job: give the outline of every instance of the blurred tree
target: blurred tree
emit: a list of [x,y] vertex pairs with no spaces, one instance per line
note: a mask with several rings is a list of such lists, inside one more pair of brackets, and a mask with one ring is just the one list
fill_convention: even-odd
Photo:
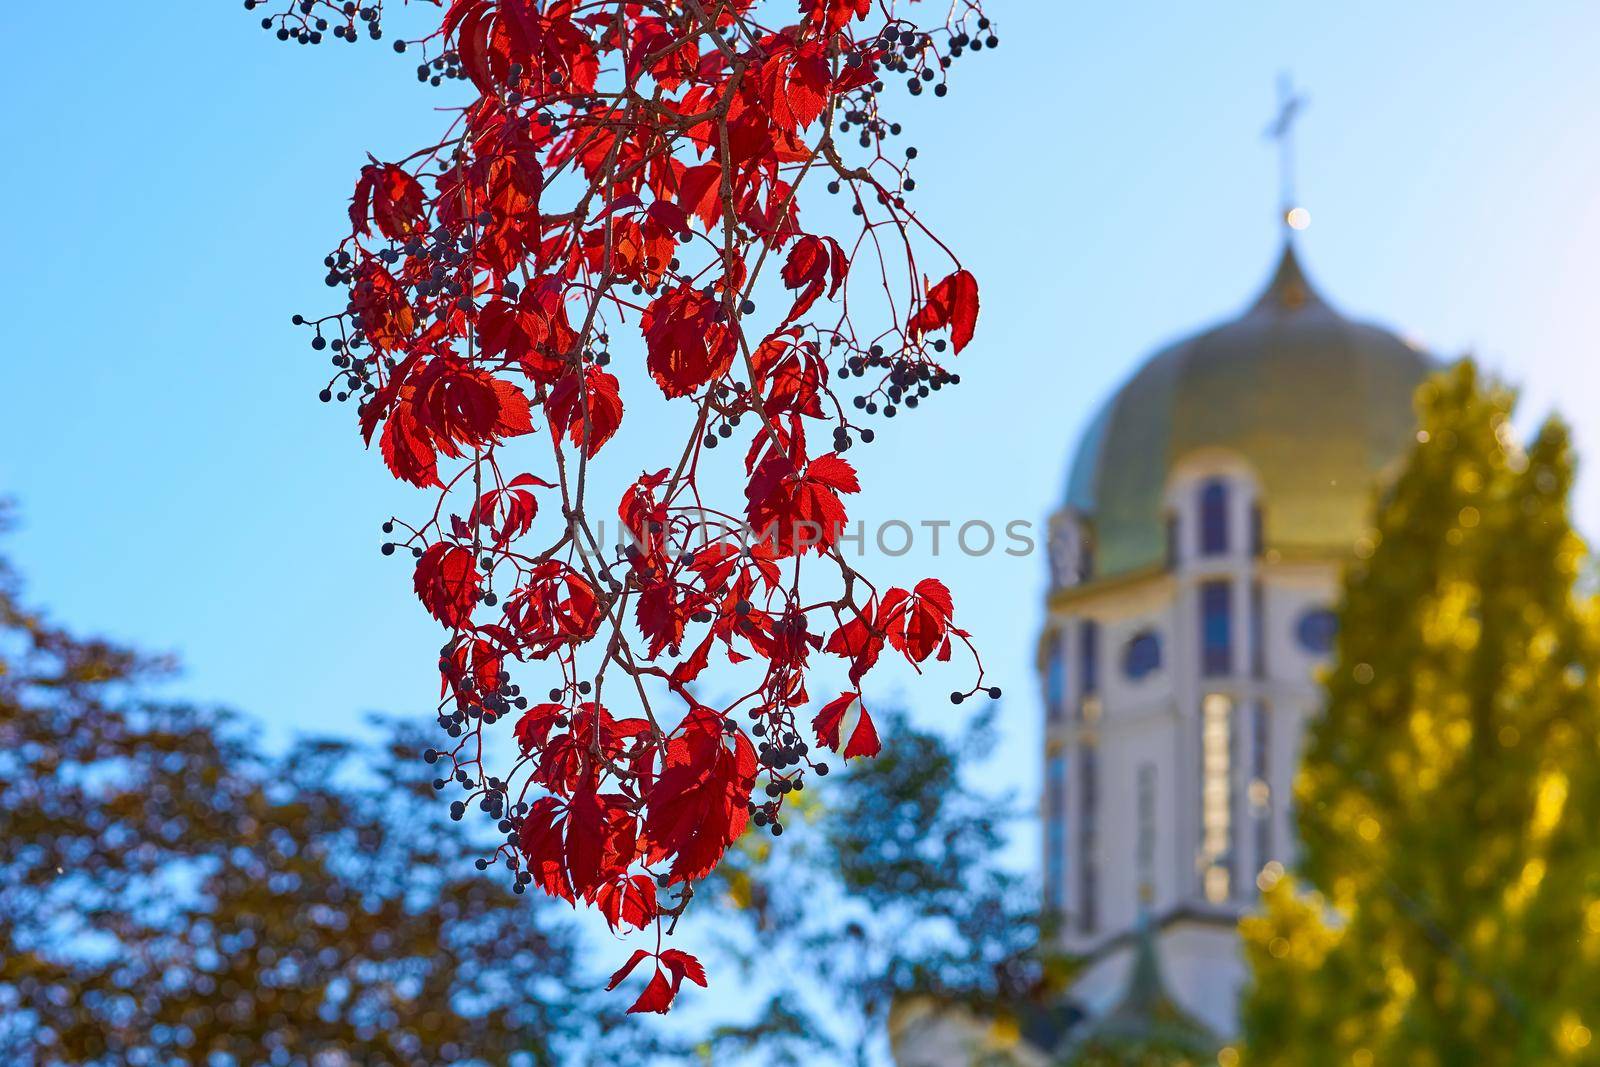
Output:
[[[1025,1036],[1036,1027],[1056,1024],[1071,963],[1042,953],[1037,889],[1002,864],[1007,825],[1018,817],[1009,799],[973,788],[965,769],[988,753],[995,737],[992,711],[975,717],[956,741],[912,728],[903,712],[884,717],[885,743],[878,757],[857,761],[819,803],[791,794],[788,830],[780,840],[747,833],[713,885],[731,906],[720,910],[714,933],[770,998],[752,1023],[713,1031],[701,1045],[704,1058],[720,1063],[742,1050],[757,1050],[764,1065],[815,1064],[822,1051],[835,1062],[882,1063],[891,1007],[921,997],[970,1014],[1003,1033]],[[797,957],[809,961],[822,976],[821,987],[797,988],[786,979]]]
[[823,983],[796,990],[778,976],[742,1022],[738,1000],[664,1035],[627,1027],[577,963],[579,932],[542,898],[514,897],[494,872],[477,872],[472,858],[487,853],[435,794],[420,732],[389,721],[387,743],[374,751],[314,738],[269,755],[237,717],[149,696],[173,664],[61,629],[22,605],[17,575],[0,559],[0,864],[0,1062],[8,1064],[358,1064],[682,1062],[685,1056],[780,1064],[881,1060],[889,1011],[896,1000],[922,995],[969,1009],[1019,1031],[1048,1019],[1068,972],[1064,963],[1037,955],[1036,893],[1001,864],[1010,801],[972,789],[962,769],[993,743],[992,717],[980,716],[956,743],[909,727],[903,714],[888,717],[894,740],[877,759],[853,761],[826,808],[803,802],[783,839],[749,832],[714,887],[729,906],[707,916],[707,931],[759,985],[779,960],[816,959]]
[[1510,420],[1514,398],[1464,362],[1419,390],[1422,433],[1347,576],[1335,659],[1327,678],[1328,710],[1312,729],[1295,799],[1305,879],[1317,892],[1300,896],[1293,879],[1283,878],[1267,891],[1265,914],[1242,924],[1254,980],[1241,1009],[1249,1065],[1482,1065],[1599,1062],[1600,966],[1600,650],[1595,603],[1574,593],[1585,550],[1567,521],[1574,465],[1563,426],[1547,422],[1525,453],[1514,443]]
[[420,735],[395,725],[389,745],[357,762],[345,745],[306,740],[278,756],[263,755],[230,716],[141,697],[141,687],[168,665],[55,627],[19,604],[16,576],[0,561],[0,860],[0,1063],[19,1064],[311,1063],[315,1064],[574,1063],[611,1060],[616,1008],[584,999],[595,984],[576,974],[572,925],[552,920],[553,906],[514,897],[500,878],[475,870],[464,828],[450,824],[418,757]]

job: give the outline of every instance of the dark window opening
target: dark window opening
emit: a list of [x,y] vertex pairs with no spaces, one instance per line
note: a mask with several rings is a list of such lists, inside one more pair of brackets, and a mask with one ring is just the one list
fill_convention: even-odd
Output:
[[1047,860],[1048,900],[1053,910],[1063,911],[1067,903],[1067,840],[1066,836],[1067,772],[1067,758],[1064,753],[1050,757],[1047,778],[1048,833],[1047,840]]
[[1080,676],[1083,695],[1088,696],[1098,692],[1099,629],[1097,623],[1091,620],[1085,620],[1080,625]]
[[1057,721],[1062,718],[1068,701],[1067,657],[1063,642],[1052,641],[1046,672],[1046,692],[1047,714],[1050,721]]
[[1296,627],[1297,639],[1305,650],[1317,655],[1325,655],[1332,650],[1338,627],[1338,618],[1332,611],[1325,608],[1315,608],[1307,611],[1301,616]]
[[1260,582],[1253,582],[1250,590],[1251,604],[1251,632],[1250,636],[1251,670],[1254,677],[1263,679],[1266,675],[1266,652],[1265,643],[1266,627],[1264,613],[1264,591]]
[[1158,670],[1161,665],[1161,643],[1158,634],[1153,631],[1143,631],[1130,639],[1124,649],[1123,660],[1124,673],[1132,680],[1140,680]]
[[1211,581],[1200,585],[1202,653],[1201,657],[1202,675],[1209,677],[1229,674],[1232,670],[1232,623],[1231,584],[1226,581]]
[[1077,916],[1080,932],[1092,933],[1097,925],[1097,871],[1094,858],[1097,845],[1096,811],[1098,800],[1097,780],[1098,776],[1097,753],[1093,745],[1087,745],[1079,750],[1079,861],[1078,865],[1079,889]]
[[1202,555],[1212,555],[1225,554],[1228,550],[1228,486],[1218,478],[1203,483],[1200,492],[1200,527],[1201,541],[1200,550]]

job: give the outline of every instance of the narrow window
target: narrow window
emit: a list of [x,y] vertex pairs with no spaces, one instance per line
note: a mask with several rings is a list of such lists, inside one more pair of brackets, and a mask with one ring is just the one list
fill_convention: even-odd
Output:
[[1251,554],[1258,557],[1264,552],[1264,520],[1260,503],[1257,501],[1252,503],[1251,510]]
[[1062,641],[1052,639],[1046,670],[1046,692],[1047,714],[1049,721],[1056,722],[1063,718],[1068,699],[1067,686],[1067,656]]
[[1256,867],[1258,871],[1273,859],[1271,794],[1269,782],[1270,760],[1270,728],[1269,711],[1265,702],[1256,701],[1253,708],[1252,729],[1252,779],[1249,798],[1255,821]]
[[1259,679],[1266,677],[1266,631],[1264,611],[1264,592],[1260,581],[1252,582],[1250,590],[1251,617],[1250,648],[1252,676]]
[[1079,788],[1080,792],[1078,845],[1079,857],[1079,895],[1077,916],[1080,933],[1093,933],[1097,923],[1097,870],[1095,859],[1097,844],[1097,752],[1094,745],[1086,744],[1079,751]]
[[1180,561],[1180,547],[1179,538],[1180,532],[1179,517],[1175,514],[1168,514],[1166,518],[1165,530],[1166,542],[1165,550],[1166,554],[1165,561],[1167,569],[1175,569]]
[[1097,623],[1091,620],[1084,620],[1080,625],[1079,633],[1080,657],[1079,676],[1081,680],[1082,695],[1087,696],[1096,694],[1098,689],[1099,631]]
[[1204,582],[1200,587],[1202,674],[1207,677],[1223,676],[1232,672],[1232,649],[1231,584],[1224,580]]
[[1065,910],[1067,893],[1066,874],[1067,855],[1066,826],[1067,755],[1062,752],[1050,757],[1048,764],[1046,797],[1047,803],[1047,864],[1048,904],[1053,911]]
[[1232,701],[1226,695],[1211,693],[1202,700],[1201,730],[1202,784],[1201,806],[1201,848],[1203,868],[1203,889],[1207,900],[1217,904],[1227,899],[1231,891],[1230,853],[1232,833]]
[[1200,549],[1202,556],[1225,554],[1228,550],[1228,492],[1226,484],[1221,479],[1211,479],[1202,484],[1200,491],[1200,524],[1201,542]]

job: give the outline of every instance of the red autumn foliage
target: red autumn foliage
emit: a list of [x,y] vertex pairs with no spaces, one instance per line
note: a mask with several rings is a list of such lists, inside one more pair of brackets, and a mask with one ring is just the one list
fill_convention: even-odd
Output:
[[970,273],[964,270],[958,270],[942,280],[927,292],[924,304],[908,325],[908,329],[916,335],[949,327],[951,331],[951,345],[957,354],[971,341],[979,309],[977,282]]
[[644,826],[645,851],[651,864],[670,860],[668,884],[696,880],[709,873],[745,827],[749,817],[747,806],[757,775],[756,751],[740,729],[726,729],[724,720],[708,709],[696,707],[686,716],[670,740],[651,791],[652,795]]
[[393,164],[379,164],[375,162],[363,168],[350,208],[350,219],[357,233],[369,236],[368,218],[374,218],[383,236],[397,240],[408,236],[422,224],[425,211],[424,190],[420,183],[404,169]]
[[629,1009],[629,1013],[648,1012],[666,1014],[685,978],[703,987],[707,984],[704,968],[694,956],[677,949],[667,949],[654,954],[639,948],[623,966],[611,976],[606,989],[615,989],[645,959],[654,957],[657,961],[648,985]]
[[418,597],[433,616],[446,626],[459,627],[467,623],[478,594],[479,575],[471,550],[442,541],[428,547],[418,559],[414,573],[414,584]]
[[[882,748],[873,722],[857,692],[847,692],[825,705],[814,719],[812,725],[819,742],[847,759],[859,756],[870,757],[877,755]],[[846,735],[841,749],[841,734]]]
[[775,556],[786,557],[809,551],[821,553],[836,544],[845,524],[846,510],[840,496],[861,491],[855,470],[844,459],[832,453],[815,457],[801,470],[785,452],[774,449],[754,470],[747,487],[747,520],[759,538],[772,544]]
[[953,602],[948,589],[936,579],[924,579],[909,593],[902,589],[890,589],[878,611],[878,625],[884,632],[891,647],[901,652],[914,664],[919,664],[935,653],[941,661],[950,657],[951,636],[966,637],[966,633],[952,626]]
[[619,382],[615,376],[591,365],[580,372],[570,373],[559,380],[550,391],[545,406],[554,434],[566,436],[589,457],[594,456],[619,428],[623,415],[623,405],[619,393]]
[[665,293],[645,308],[641,316],[641,326],[648,350],[648,369],[665,395],[670,398],[690,395],[728,372],[742,340],[729,320],[724,301],[710,293],[685,283]]
[[[348,207],[349,233],[327,259],[327,283],[347,290],[343,308],[304,323],[337,368],[321,399],[356,402],[360,432],[396,479],[429,491],[434,502],[419,522],[388,521],[384,551],[410,550],[418,599],[449,632],[439,658],[442,785],[464,784],[458,807],[487,810],[508,834],[490,857],[525,887],[598,909],[614,931],[655,929],[656,950],[639,950],[610,980],[615,988],[648,958],[652,970],[630,1011],[666,1012],[684,983],[706,984],[699,961],[662,944],[703,879],[744,832],[781,832],[785,795],[822,767],[823,748],[848,759],[874,756],[881,744],[860,693],[887,646],[919,671],[966,648],[977,677],[955,699],[981,691],[984,671],[941,582],[881,590],[845,554],[850,502],[868,480],[841,454],[876,435],[866,420],[927,404],[960,378],[940,362],[971,344],[979,311],[978,284],[911,208],[913,150],[893,150],[901,128],[885,114],[890,89],[944,96],[951,60],[998,43],[976,0],[944,6],[945,23],[921,28],[909,0],[702,0],[661,5],[618,0],[444,0],[433,31],[395,46],[416,60],[418,79],[466,92],[437,141],[396,161],[362,165]],[[383,1],[270,0],[264,26],[301,43],[383,35]],[[606,479],[640,390],[657,390],[679,422],[649,426],[646,473]],[[846,671],[851,688],[810,716],[808,686],[817,661]],[[498,775],[486,768],[485,731],[511,718],[518,759]],[[811,206],[822,186],[842,196],[855,221],[824,233]],[[744,489],[744,505],[719,499],[707,474],[720,459]],[[708,704],[711,689],[744,694]]]

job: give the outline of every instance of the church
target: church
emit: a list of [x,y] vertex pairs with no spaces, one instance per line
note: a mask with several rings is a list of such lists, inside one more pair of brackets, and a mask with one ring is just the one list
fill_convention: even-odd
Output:
[[1078,440],[1061,506],[1049,520],[1050,581],[1038,651],[1044,721],[1041,814],[1044,907],[1057,921],[1061,950],[1086,961],[1055,1024],[999,1037],[978,1020],[932,1005],[902,1005],[891,1029],[900,1067],[1071,1063],[1093,1045],[1147,1039],[1196,1050],[1195,1063],[1217,1063],[1216,1049],[1236,1032],[1237,1001],[1246,973],[1235,926],[1265,884],[1296,856],[1290,798],[1304,729],[1321,704],[1315,677],[1331,651],[1341,566],[1352,555],[1372,550],[1362,539],[1373,492],[1414,438],[1412,392],[1434,366],[1429,356],[1388,330],[1345,314],[1312,285],[1295,248],[1296,209],[1287,212],[1283,247],[1265,285],[1237,316],[1155,352],[1103,405]]

